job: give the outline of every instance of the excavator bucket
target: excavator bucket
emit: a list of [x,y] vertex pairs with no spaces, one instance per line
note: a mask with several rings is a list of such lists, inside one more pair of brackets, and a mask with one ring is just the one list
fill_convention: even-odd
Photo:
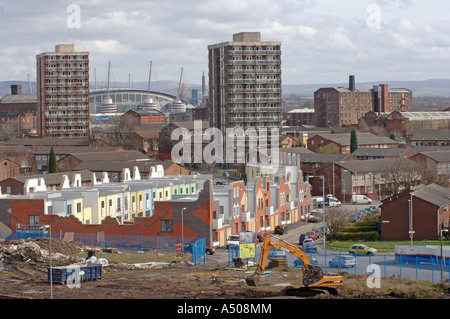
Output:
[[259,281],[259,276],[251,275],[250,275],[245,278],[247,285],[255,287],[258,285]]

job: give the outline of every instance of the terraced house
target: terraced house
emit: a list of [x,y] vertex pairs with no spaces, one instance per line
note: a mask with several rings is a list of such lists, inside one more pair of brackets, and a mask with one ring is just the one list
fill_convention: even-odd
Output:
[[281,175],[273,182],[269,177],[261,178],[254,182],[246,184],[242,181],[232,182],[224,186],[212,186],[212,175],[178,175],[170,176],[156,175],[146,179],[141,179],[136,167],[133,175],[128,168],[122,172],[123,181],[110,183],[107,173],[99,181],[94,177],[90,186],[73,183],[54,191],[47,189],[44,179],[34,192],[23,195],[3,195],[0,199],[0,224],[14,231],[21,224],[36,225],[50,224],[55,232],[98,233],[103,235],[118,235],[168,237],[174,238],[184,236],[192,238],[206,238],[207,246],[214,247],[224,246],[229,235],[245,231],[264,232],[271,231],[278,225],[287,225],[305,218],[311,209],[307,207],[307,188],[299,176]]

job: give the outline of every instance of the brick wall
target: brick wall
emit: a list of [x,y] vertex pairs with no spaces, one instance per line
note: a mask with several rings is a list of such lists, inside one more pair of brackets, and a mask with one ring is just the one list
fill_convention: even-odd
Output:
[[[404,192],[389,199],[384,200],[381,209],[381,240],[409,240],[409,203],[410,197],[409,192]],[[413,231],[415,231],[413,240],[435,240],[439,239],[439,230],[442,224],[449,220],[449,213],[442,209],[438,211],[438,207],[424,200],[413,196],[413,206],[412,210],[413,220]],[[440,222],[438,224],[438,214]]]

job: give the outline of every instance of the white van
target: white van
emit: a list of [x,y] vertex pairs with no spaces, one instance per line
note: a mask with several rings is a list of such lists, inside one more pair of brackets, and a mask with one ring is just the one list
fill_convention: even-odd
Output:
[[371,199],[364,195],[352,195],[352,203],[363,204],[371,204],[372,202],[372,200]]

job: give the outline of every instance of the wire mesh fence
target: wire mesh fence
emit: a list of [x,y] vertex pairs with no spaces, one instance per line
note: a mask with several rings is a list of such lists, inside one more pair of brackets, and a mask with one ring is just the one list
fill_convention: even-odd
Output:
[[[316,252],[306,252],[310,263],[321,267],[325,273],[341,273],[345,272],[349,274],[365,276],[371,276],[375,275],[381,278],[403,278],[415,281],[427,281],[435,283],[441,282],[449,280],[450,268],[450,260],[445,258],[441,259],[440,256],[407,256],[393,254],[355,255],[345,252],[341,252],[326,250],[319,250]],[[283,258],[287,259],[287,265],[291,268],[301,268],[303,265],[299,258],[281,251],[274,250],[269,253],[269,258]],[[233,266],[239,258],[239,250],[238,246],[232,246],[228,251],[228,266]],[[247,263],[250,265],[255,265],[259,262],[261,249],[261,244],[257,244],[255,249],[256,253],[254,258],[249,258],[239,262]]]
[[[109,248],[116,248],[121,251],[143,251],[172,252],[178,252],[191,253],[193,256],[193,263],[196,265],[205,263],[206,245],[205,238],[175,237],[150,236],[132,235],[107,235],[99,233],[74,233],[70,238],[88,247]],[[52,232],[49,236],[49,231],[30,231],[0,231],[0,239],[8,240],[12,240],[34,238],[49,238],[47,237],[62,239],[64,238],[64,233],[59,233]]]

